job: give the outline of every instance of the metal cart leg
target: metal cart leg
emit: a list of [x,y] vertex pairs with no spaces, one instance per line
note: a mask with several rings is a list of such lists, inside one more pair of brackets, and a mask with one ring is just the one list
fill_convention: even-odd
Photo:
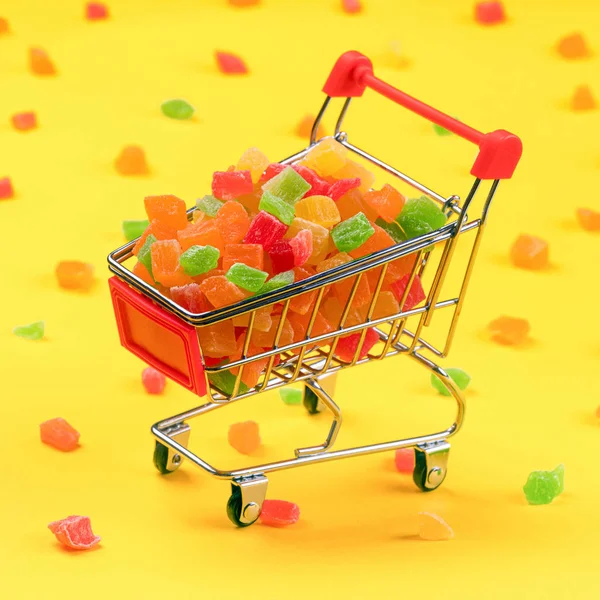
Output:
[[[183,461],[183,456],[171,447],[167,446],[156,440],[153,458],[154,464],[158,471],[162,474],[168,474],[178,469]],[[175,440],[182,446],[186,448],[188,447],[191,428],[188,424],[183,422],[163,431],[171,440]]]
[[446,441],[428,444],[422,444],[415,447],[415,467],[413,473],[413,479],[415,483],[422,491],[427,492],[432,491],[439,487],[446,477],[450,444]]
[[[316,414],[320,412],[324,409],[325,405],[320,396],[313,389],[310,385],[309,381],[306,381],[304,387],[303,403],[306,409],[309,414]],[[327,394],[332,398],[334,394],[338,375],[339,374],[335,373],[318,381],[320,385]]]

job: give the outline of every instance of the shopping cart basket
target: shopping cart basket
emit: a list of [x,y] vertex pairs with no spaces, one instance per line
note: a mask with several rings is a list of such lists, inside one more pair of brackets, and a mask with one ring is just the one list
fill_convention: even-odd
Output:
[[[231,481],[232,492],[227,505],[228,516],[237,526],[247,526],[257,521],[266,494],[268,473],[309,464],[404,448],[415,448],[416,462],[413,479],[421,491],[435,490],[446,477],[449,448],[448,439],[459,431],[463,421],[465,405],[462,393],[435,359],[445,357],[450,350],[491,205],[500,180],[511,178],[523,150],[519,137],[501,129],[484,134],[411,97],[375,77],[370,59],[356,52],[347,52],[338,59],[325,85],[326,98],[314,124],[309,146],[281,162],[291,164],[303,158],[316,143],[317,128],[333,97],[345,98],[333,136],[352,153],[439,203],[449,218],[444,227],[260,296],[247,298],[239,303],[200,314],[192,314],[134,275],[123,263],[132,256],[133,241],[109,254],[109,268],[115,276],[109,282],[121,343],[140,358],[199,396],[208,395],[207,403],[157,423],[150,429],[156,441],[154,459],[156,467],[164,474],[176,470],[185,458],[217,478]],[[331,450],[342,423],[340,408],[332,398],[333,381],[340,370],[384,358],[404,354],[436,375],[457,403],[456,420],[446,429],[432,434],[345,449]],[[334,416],[326,441],[319,445],[296,449],[294,458],[230,471],[219,470],[189,450],[190,420],[240,399],[296,382],[304,382],[304,402],[311,413],[325,406]],[[367,87],[477,145],[479,150],[471,172],[475,179],[464,203],[456,196],[443,196],[350,143],[341,127],[352,98],[362,96]],[[198,334],[203,328],[231,318],[244,319],[248,328],[241,358],[222,366],[204,360]],[[397,314],[378,316],[375,308],[389,265],[410,255],[414,261]],[[320,335],[311,335],[317,312],[330,285],[344,280],[350,281],[350,291],[336,329]],[[281,346],[279,342],[291,302],[301,294],[315,295],[304,339]],[[249,355],[250,340],[258,310],[274,306],[280,314],[272,348],[255,355]],[[460,240],[468,238],[468,257],[457,294],[445,292],[446,275]],[[364,276],[376,282],[370,303],[358,321],[352,309],[353,299]],[[416,276],[423,280],[426,267],[432,276],[425,287],[426,299],[421,307],[403,308]],[[435,312],[444,310],[452,312],[440,342],[426,341],[424,332],[430,325]],[[335,355],[339,338],[351,334],[360,334],[360,342],[351,361],[342,361]],[[243,369],[255,361],[269,359],[258,384],[250,390],[242,382]],[[484,179],[491,182],[481,213],[471,220],[467,214]],[[370,327],[376,331],[380,341],[363,357],[359,351]]]

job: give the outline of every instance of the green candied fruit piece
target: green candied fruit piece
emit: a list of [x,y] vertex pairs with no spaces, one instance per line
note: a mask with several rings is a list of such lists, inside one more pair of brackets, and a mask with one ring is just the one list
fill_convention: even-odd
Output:
[[403,242],[407,240],[407,238],[400,226],[396,221],[389,223],[382,218],[378,218],[375,222],[376,224],[388,233],[395,243],[399,243]]
[[[217,372],[208,374],[208,378],[211,384],[225,395],[232,395],[235,386],[236,376],[229,371],[219,371]],[[248,387],[241,381],[238,390],[238,394],[242,394],[248,392]]]
[[211,195],[208,195],[196,201],[196,207],[200,210],[207,215],[211,217],[215,217],[218,211],[224,203]]
[[295,216],[295,210],[293,204],[287,202],[276,196],[269,191],[265,191],[260,199],[259,210],[262,210],[274,216],[282,222],[289,226],[292,222]]
[[447,136],[452,135],[452,132],[439,125],[435,124],[433,124],[433,128],[436,134],[440,136]]
[[297,405],[302,403],[303,394],[301,390],[295,389],[281,389],[279,392],[281,398],[285,404],[290,405]]
[[170,118],[180,120],[186,120],[191,118],[195,112],[195,108],[185,100],[181,99],[173,99],[165,101],[161,105],[161,110],[164,115]]
[[239,287],[251,292],[256,292],[260,290],[268,277],[268,273],[248,266],[240,262],[232,265],[229,269],[226,274],[227,279]]
[[561,463],[551,472],[557,477],[558,481],[557,495],[561,494],[564,490],[564,473],[565,469],[564,464]]
[[127,241],[131,241],[140,237],[149,225],[149,220],[126,220],[122,222],[122,230],[125,237]]
[[425,196],[414,199],[409,199],[404,206],[400,214],[396,219],[404,232],[407,239],[412,239],[419,236],[436,230],[442,227],[446,222],[446,217],[437,203]]
[[331,236],[335,245],[339,252],[349,252],[359,247],[367,241],[375,232],[375,231],[368,219],[362,212],[360,212],[335,226],[331,232]]
[[217,267],[220,254],[219,250],[210,245],[204,246],[196,245],[191,247],[181,254],[179,261],[185,273],[191,277],[206,273]]
[[152,276],[152,269],[151,248],[152,244],[158,240],[153,234],[149,234],[144,243],[138,252],[137,258],[139,262],[143,264]]
[[258,294],[264,294],[280,288],[293,283],[294,281],[294,270],[282,272],[274,276],[263,285],[258,292]]
[[[447,368],[446,371],[450,377],[463,392],[467,388],[471,381],[470,375],[463,370],[458,368]],[[442,396],[450,396],[451,394],[436,375],[432,373],[431,378],[431,384]]]
[[29,324],[21,326],[17,326],[13,328],[13,333],[17,336],[25,339],[32,340],[40,340],[44,335],[45,325],[45,321],[40,321]]
[[303,197],[306,192],[311,188],[311,185],[303,178],[291,167],[286,167],[283,171],[265,183],[262,187],[263,192],[267,191],[288,203],[294,204]]
[[541,505],[551,503],[555,497],[561,493],[563,485],[561,478],[558,474],[553,471],[534,471],[529,474],[526,484],[522,487],[528,503],[534,505]]

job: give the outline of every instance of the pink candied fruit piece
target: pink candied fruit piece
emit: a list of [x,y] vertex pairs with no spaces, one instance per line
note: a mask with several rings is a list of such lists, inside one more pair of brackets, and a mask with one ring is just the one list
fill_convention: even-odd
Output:
[[44,422],[40,424],[40,437],[42,442],[64,452],[74,451],[79,445],[80,433],[71,426],[65,419],[58,417]]
[[285,169],[287,166],[279,163],[272,163],[269,164],[260,178],[259,183],[261,185],[265,183],[277,175]]
[[312,186],[304,196],[304,198],[315,195],[326,195],[329,190],[330,184],[319,176],[315,171],[303,165],[293,165],[292,168]]
[[272,266],[273,274],[277,274],[283,272],[293,269],[295,265],[295,257],[292,246],[288,240],[280,240],[269,247],[268,253]]
[[101,3],[97,2],[90,2],[86,4],[86,16],[85,14],[87,20],[100,20],[107,19],[109,15],[108,8],[107,6]]
[[355,14],[361,12],[362,8],[360,0],[342,0],[342,7],[343,11],[349,14]]
[[395,455],[395,466],[397,471],[404,474],[408,474],[412,475],[415,467],[415,451],[411,448],[401,448],[396,450]]
[[220,51],[216,51],[215,56],[219,69],[222,73],[229,74],[244,74],[248,73],[248,69],[244,61],[238,56],[232,53]]
[[272,215],[264,211],[260,211],[253,219],[248,230],[243,240],[244,244],[259,244],[263,246],[264,250],[268,252],[273,245],[282,239],[288,228],[287,226]]
[[[413,281],[409,292],[407,296],[403,307],[403,311],[410,310],[422,302],[426,297],[419,277],[417,274]],[[391,290],[398,302],[401,302],[402,297],[406,288],[410,276],[410,272],[405,275],[389,286]]]
[[212,305],[209,303],[201,289],[200,285],[196,283],[191,283],[186,285],[173,287],[170,290],[171,299],[180,306],[192,313],[202,313],[212,310]]
[[212,191],[214,196],[219,199],[224,201],[233,200],[241,196],[253,193],[254,190],[250,171],[246,170],[244,171],[236,171],[214,172],[212,182]]
[[[336,356],[341,360],[345,362],[351,362],[353,359],[361,337],[361,332],[357,332],[341,338],[339,340],[335,352]],[[365,337],[359,356],[358,361],[365,357],[372,348],[379,340],[379,336],[374,328],[368,328]]]
[[14,190],[10,178],[6,177],[0,179],[0,199],[9,199],[14,197]]
[[166,376],[159,371],[151,367],[147,367],[142,372],[142,382],[145,389],[148,394],[159,395],[163,393],[166,383]]
[[351,179],[342,179],[337,181],[331,185],[325,195],[331,197],[335,202],[349,191],[358,187],[361,185],[361,178],[353,178]]
[[501,2],[497,1],[488,1],[486,2],[480,2],[475,5],[475,19],[479,24],[489,25],[501,23],[506,20],[504,8]]
[[17,113],[11,117],[12,124],[15,129],[21,131],[27,131],[36,128],[37,124],[35,112],[24,112],[22,113]]
[[294,524],[300,519],[300,509],[298,505],[294,503],[282,500],[270,499],[265,499],[263,502],[260,518],[262,524],[273,527],[283,527]]
[[91,548],[100,542],[101,538],[93,533],[90,518],[86,516],[78,516],[74,515],[58,521],[51,522],[48,527],[62,545],[75,550],[86,550]]
[[304,229],[299,231],[296,236],[289,240],[290,245],[294,256],[294,266],[302,266],[311,257],[313,250],[313,236],[312,231],[308,229]]

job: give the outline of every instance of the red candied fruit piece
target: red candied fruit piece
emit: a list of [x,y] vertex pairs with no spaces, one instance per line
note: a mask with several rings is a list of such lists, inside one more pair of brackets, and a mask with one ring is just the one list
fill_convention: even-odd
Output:
[[361,12],[362,8],[360,0],[342,0],[342,8],[345,13],[350,14],[355,14]]
[[192,283],[182,286],[176,286],[171,288],[171,299],[183,308],[192,313],[201,313],[209,311],[213,308],[212,307],[201,290],[199,283]]
[[295,257],[292,246],[288,240],[280,240],[269,247],[268,252],[272,267],[273,274],[277,274],[283,272],[293,269],[295,265]]
[[49,523],[48,527],[62,545],[75,550],[86,550],[91,548],[100,542],[101,538],[93,533],[89,517],[85,516],[77,516],[73,515],[61,520]]
[[[416,274],[402,309],[404,311],[410,310],[422,302],[426,297],[419,276]],[[410,277],[410,273],[408,273],[392,284],[391,283],[390,289],[398,301],[400,303]]]
[[89,2],[86,6],[86,20],[100,20],[107,19],[109,15],[107,6],[101,3],[95,2]]
[[[362,332],[358,332],[340,338],[336,347],[335,353],[338,358],[345,362],[351,362],[353,359],[359,344]],[[372,328],[367,329],[367,330],[359,356],[358,360],[362,360],[379,340],[379,334]]]
[[261,176],[259,183],[261,185],[268,181],[277,175],[285,169],[287,166],[279,163],[272,163],[267,166],[264,172]]
[[159,395],[163,393],[166,383],[166,377],[159,371],[151,367],[147,367],[142,372],[142,382],[145,389],[148,394]]
[[9,199],[14,197],[14,190],[10,178],[6,177],[0,179],[0,199]]
[[411,448],[401,448],[396,450],[395,455],[395,466],[397,471],[404,474],[412,474],[414,470],[415,466],[415,451]]
[[37,124],[35,112],[24,112],[22,113],[17,113],[11,117],[12,124],[15,129],[21,131],[27,131],[36,128]]
[[258,244],[262,245],[265,251],[268,251],[274,244],[282,239],[288,228],[285,224],[281,222],[275,217],[264,211],[260,211],[253,219],[243,241],[246,244]]
[[353,178],[351,179],[342,179],[337,181],[331,185],[325,195],[329,196],[331,198],[336,201],[349,191],[353,189],[358,188],[361,184],[361,178]]
[[330,185],[327,181],[318,176],[316,172],[309,168],[303,165],[293,165],[292,168],[312,186],[304,196],[304,198],[315,195],[327,195]]
[[254,190],[250,171],[236,171],[214,172],[212,182],[212,189],[213,195],[217,198],[225,201],[232,200],[244,195],[251,194]]
[[300,519],[300,509],[298,505],[294,503],[282,500],[276,500],[264,499],[260,516],[261,522],[265,525],[273,527],[283,527],[294,524]]
[[40,434],[42,442],[62,451],[67,452],[74,450],[79,446],[79,439],[80,435],[78,431],[73,428],[67,421],[62,418],[54,418],[40,424]]
[[220,71],[227,74],[244,74],[248,73],[248,69],[244,61],[238,56],[231,53],[220,51],[215,51],[215,58]]
[[289,240],[289,243],[292,248],[294,256],[294,266],[302,266],[311,257],[313,250],[313,235],[311,230],[305,229],[298,232],[295,237]]
[[479,24],[489,25],[501,23],[505,21],[506,19],[502,3],[497,1],[490,1],[486,2],[480,2],[475,5],[475,19]]

